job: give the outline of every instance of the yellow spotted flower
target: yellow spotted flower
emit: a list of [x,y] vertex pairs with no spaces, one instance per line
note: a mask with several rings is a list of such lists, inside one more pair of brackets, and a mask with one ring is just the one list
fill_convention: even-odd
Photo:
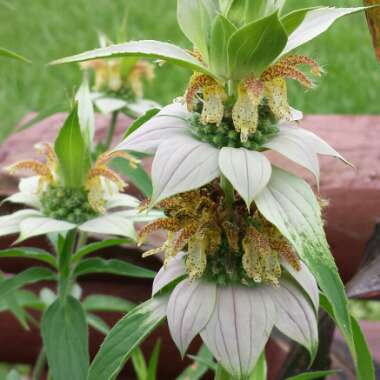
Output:
[[36,147],[37,152],[45,156],[45,163],[37,160],[27,160],[18,162],[8,168],[9,173],[14,174],[19,171],[33,173],[31,177],[21,178],[19,186],[19,192],[9,197],[6,201],[25,205],[31,207],[14,213],[0,217],[0,236],[19,233],[18,242],[34,236],[55,232],[63,232],[77,228],[78,230],[89,233],[104,234],[136,238],[134,222],[139,221],[150,221],[160,215],[153,211],[141,215],[138,210],[139,202],[136,198],[121,192],[125,186],[124,180],[117,173],[105,166],[110,160],[116,157],[122,157],[129,160],[133,166],[137,161],[127,153],[117,152],[106,152],[99,157],[94,165],[89,171],[83,188],[71,188],[64,185],[61,180],[59,161],[53,146],[47,143],[39,143]]

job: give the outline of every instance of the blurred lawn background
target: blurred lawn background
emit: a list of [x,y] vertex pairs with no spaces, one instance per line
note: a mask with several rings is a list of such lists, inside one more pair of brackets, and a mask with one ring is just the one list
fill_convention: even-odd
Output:
[[[43,110],[49,107],[67,102],[80,82],[81,74],[77,64],[54,67],[47,67],[46,63],[54,59],[97,47],[97,31],[103,31],[111,38],[115,38],[126,8],[129,7],[129,39],[156,39],[178,43],[185,47],[190,47],[176,23],[176,0],[0,0],[0,45],[15,50],[31,59],[34,64],[28,65],[4,59],[0,60],[0,142],[13,130],[19,119],[29,112]],[[317,59],[325,68],[328,75],[320,79],[318,88],[306,92],[294,83],[290,86],[292,104],[308,113],[318,113],[371,114],[380,113],[380,68],[375,59],[364,14],[356,14],[339,21],[337,25],[323,36],[299,51]],[[164,104],[183,92],[190,73],[183,69],[166,65],[158,70],[156,85],[148,86],[146,95]],[[358,0],[307,0],[288,0],[288,8],[313,5],[359,6],[363,3]]]

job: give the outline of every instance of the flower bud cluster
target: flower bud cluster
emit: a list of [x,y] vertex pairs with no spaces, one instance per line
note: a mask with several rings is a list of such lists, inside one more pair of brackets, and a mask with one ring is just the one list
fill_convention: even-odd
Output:
[[274,118],[268,107],[262,106],[260,109],[259,125],[255,133],[251,134],[246,142],[241,142],[240,133],[236,131],[231,118],[224,118],[221,124],[217,126],[214,124],[207,124],[205,125],[200,121],[201,115],[194,111],[190,123],[192,132],[199,140],[210,144],[219,149],[224,147],[239,148],[245,148],[250,150],[259,151],[262,145],[276,135],[279,131]]
[[45,216],[60,220],[63,220],[71,223],[80,224],[85,222],[97,216],[97,212],[92,208],[88,200],[88,193],[86,190],[82,189],[67,188],[59,186],[49,186],[41,195],[40,199],[42,207],[42,211]]

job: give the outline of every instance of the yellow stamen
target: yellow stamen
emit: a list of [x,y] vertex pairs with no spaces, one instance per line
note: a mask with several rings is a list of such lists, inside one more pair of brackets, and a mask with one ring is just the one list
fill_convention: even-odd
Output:
[[268,101],[268,105],[275,116],[277,120],[292,121],[292,116],[289,104],[288,105],[287,86],[286,82],[284,78],[276,78],[269,82],[265,82],[264,87],[265,95]]
[[151,82],[154,78],[154,66],[146,61],[138,61],[128,74],[127,80],[131,88],[135,95],[139,98],[143,97],[143,80],[144,78]]
[[200,235],[189,240],[188,246],[188,253],[185,265],[190,278],[191,279],[196,279],[201,277],[203,273],[206,268],[207,262],[206,250],[207,246],[207,240],[204,236]]
[[321,76],[323,72],[323,70],[319,64],[314,60],[306,56],[302,55],[291,55],[289,56],[284,58],[280,60],[279,64],[289,66],[306,65],[310,66],[310,69],[313,75],[317,76]]
[[232,250],[237,251],[239,250],[239,230],[237,226],[232,223],[228,221],[224,221],[226,222],[223,222],[223,228],[226,234],[228,242],[229,245]]
[[53,146],[49,143],[45,142],[40,142],[42,143],[39,143],[34,146],[36,150],[37,153],[46,157],[47,162],[47,166],[48,166],[51,172],[55,172],[57,168],[58,164],[58,159],[54,150]]
[[223,87],[217,84],[213,85],[204,87],[203,92],[203,107],[201,115],[201,122],[204,124],[212,123],[213,124],[220,125],[223,119],[224,115],[224,101],[228,98]]
[[139,240],[138,242],[140,246],[143,242],[144,242],[146,237],[152,233],[156,231],[162,230],[166,230],[170,232],[174,232],[178,231],[181,227],[179,223],[174,219],[170,218],[162,218],[148,224],[144,226],[144,227],[139,233]]
[[95,164],[95,166],[101,166],[105,165],[111,160],[115,158],[123,158],[129,161],[130,165],[133,167],[137,167],[137,166],[140,162],[141,161],[127,152],[121,151],[112,151],[110,152],[106,152],[100,155],[97,160]]
[[238,92],[238,98],[233,108],[232,117],[236,131],[241,133],[241,141],[246,142],[250,134],[252,134],[256,132],[258,124],[258,109],[263,97],[263,83],[252,77],[240,84]]

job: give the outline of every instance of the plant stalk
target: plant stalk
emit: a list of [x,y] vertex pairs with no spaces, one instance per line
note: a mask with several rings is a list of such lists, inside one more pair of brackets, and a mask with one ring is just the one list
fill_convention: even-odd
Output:
[[235,199],[234,188],[225,176],[221,175],[220,180],[220,185],[224,192],[225,197],[224,200],[225,205],[226,209],[230,212],[232,212],[233,207]]
[[118,116],[119,115],[119,111],[114,111],[112,114],[110,126],[109,126],[105,143],[105,151],[107,151],[110,147],[112,143],[113,137],[116,129]]
[[32,376],[32,380],[40,380],[46,363],[46,355],[44,349],[42,348],[39,353],[38,357],[34,367]]
[[87,233],[77,232],[72,233],[72,232],[67,235],[65,243],[59,259],[60,265],[59,265],[58,288],[58,294],[61,299],[63,299],[70,294],[73,285],[75,281],[74,273],[75,267],[72,263],[72,258],[74,253],[81,247],[86,243],[87,237]]

